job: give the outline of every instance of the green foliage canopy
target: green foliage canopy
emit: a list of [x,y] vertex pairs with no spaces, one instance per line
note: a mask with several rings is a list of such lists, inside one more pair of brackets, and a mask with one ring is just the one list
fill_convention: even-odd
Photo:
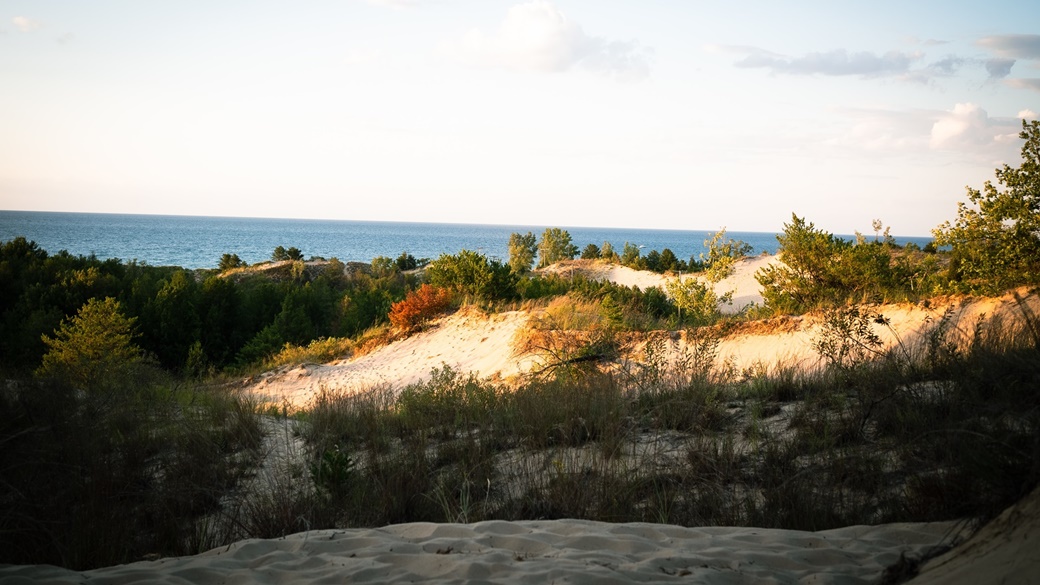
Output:
[[730,238],[725,239],[727,229],[723,228],[708,239],[704,241],[704,245],[708,250],[708,255],[701,254],[701,259],[705,266],[708,279],[712,282],[718,282],[732,274],[736,262],[752,253],[753,247],[748,243]]
[[455,255],[443,254],[426,268],[426,278],[431,285],[449,289],[485,302],[515,298],[517,291],[517,277],[509,267],[496,260],[490,260],[482,254],[467,250],[463,250]]
[[1004,186],[1003,191],[987,181],[981,191],[968,186],[967,195],[970,205],[959,201],[957,220],[944,223],[933,232],[937,244],[950,246],[953,260],[950,272],[954,281],[966,290],[994,293],[1020,284],[1034,284],[1040,282],[1040,121],[1022,121],[1023,128],[1019,136],[1025,141],[1021,149],[1022,163],[1016,169],[1006,164],[995,172],[997,183]]
[[577,256],[579,252],[577,246],[572,243],[571,236],[568,231],[557,228],[547,228],[543,234],[538,246],[539,258],[539,267],[542,268],[564,260],[570,260]]
[[101,299],[90,299],[73,318],[63,321],[53,337],[43,335],[43,340],[48,349],[36,374],[41,378],[67,381],[73,387],[89,391],[99,390],[105,387],[123,383],[132,369],[144,363],[143,351],[133,343],[135,319],[125,317],[120,311],[120,304],[112,297]]
[[509,258],[509,265],[513,272],[517,274],[523,274],[529,271],[534,263],[535,256],[538,250],[535,236],[530,231],[526,234],[512,233],[508,242]]

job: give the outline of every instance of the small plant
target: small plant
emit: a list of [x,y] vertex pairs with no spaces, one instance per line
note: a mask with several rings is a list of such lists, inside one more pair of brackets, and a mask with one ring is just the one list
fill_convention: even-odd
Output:
[[882,341],[878,334],[873,329],[875,324],[887,325],[887,321],[881,314],[868,311],[855,306],[832,309],[825,314],[820,337],[813,341],[813,347],[830,364],[840,369],[849,369],[868,358],[881,355]]

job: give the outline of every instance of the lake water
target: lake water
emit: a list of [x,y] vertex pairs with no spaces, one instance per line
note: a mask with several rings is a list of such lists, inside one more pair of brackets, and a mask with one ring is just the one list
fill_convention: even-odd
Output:
[[[93,255],[103,259],[115,258],[158,266],[180,266],[186,268],[215,268],[224,253],[232,253],[251,264],[269,259],[276,246],[299,248],[307,259],[313,256],[351,261],[369,262],[378,255],[395,258],[405,251],[417,258],[435,259],[442,254],[454,254],[466,248],[507,262],[509,234],[533,232],[538,238],[547,227],[560,227],[569,231],[573,242],[580,250],[590,243],[600,246],[609,241],[619,255],[626,242],[642,247],[643,251],[671,249],[678,258],[686,260],[705,251],[703,241],[713,235],[711,231],[660,230],[555,226],[527,226],[246,218],[10,211],[0,211],[0,243],[21,236],[33,241],[50,253],[66,250],[74,255]],[[775,233],[732,231],[727,236],[752,244],[756,253],[776,251],[777,242]],[[902,243],[913,241],[923,246],[930,238],[896,238]]]

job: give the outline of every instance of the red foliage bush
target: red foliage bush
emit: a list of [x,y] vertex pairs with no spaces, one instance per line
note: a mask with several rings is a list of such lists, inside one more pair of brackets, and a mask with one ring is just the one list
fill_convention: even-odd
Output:
[[389,320],[395,328],[405,331],[411,330],[432,318],[444,312],[449,308],[453,294],[447,289],[432,286],[424,283],[419,289],[410,292],[404,300],[394,303],[389,313]]

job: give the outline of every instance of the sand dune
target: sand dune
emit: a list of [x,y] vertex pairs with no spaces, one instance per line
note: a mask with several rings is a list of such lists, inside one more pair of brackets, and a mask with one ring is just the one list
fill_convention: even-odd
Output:
[[[397,389],[429,378],[432,370],[446,366],[484,378],[510,379],[531,371],[539,365],[537,356],[515,354],[514,339],[532,315],[524,310],[487,315],[475,310],[464,310],[434,322],[426,330],[356,358],[327,364],[305,364],[269,372],[243,383],[244,391],[265,401],[305,408],[323,389],[336,392],[358,392],[383,384]],[[809,316],[782,319],[750,325],[725,335],[719,343],[716,363],[741,371],[775,369],[778,365],[811,368],[821,365],[821,358],[812,345],[821,333],[821,318]],[[1019,317],[1016,301],[1011,295],[990,299],[951,298],[926,304],[902,303],[868,308],[888,319],[888,325],[874,327],[886,347],[901,346],[914,352],[950,311],[948,326],[952,332],[971,333],[980,317],[1004,316],[1011,319]],[[720,291],[734,291],[735,304],[762,303],[761,288],[753,275],[762,267],[779,261],[771,255],[740,260],[733,274],[715,286]],[[662,275],[599,262],[588,261],[563,264],[552,269],[580,271],[593,278],[607,278],[627,286],[656,286],[668,279]],[[675,335],[668,348],[675,356],[691,348],[686,337]],[[1040,314],[1040,298],[1033,294],[1028,301],[1034,314]],[[638,346],[633,357],[638,360]]]

